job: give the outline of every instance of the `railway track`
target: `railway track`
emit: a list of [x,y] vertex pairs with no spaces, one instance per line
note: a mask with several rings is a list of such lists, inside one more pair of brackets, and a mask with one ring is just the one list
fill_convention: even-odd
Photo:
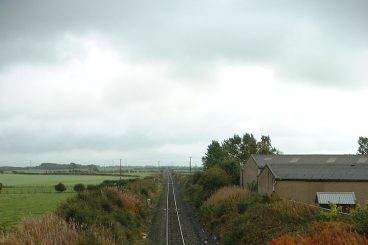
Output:
[[211,245],[216,244],[208,234],[202,228],[191,206],[184,200],[182,198],[179,185],[176,184],[174,178],[169,170],[163,172],[164,175],[163,190],[157,206],[155,209],[154,215],[149,236],[150,241],[152,245],[197,245],[204,244]]
[[173,179],[170,172],[167,172],[167,193],[166,198],[167,196],[166,209],[166,245],[176,244],[180,244],[185,245],[185,240],[183,234],[183,230],[182,225],[180,220],[180,216],[177,204],[175,193],[175,188]]

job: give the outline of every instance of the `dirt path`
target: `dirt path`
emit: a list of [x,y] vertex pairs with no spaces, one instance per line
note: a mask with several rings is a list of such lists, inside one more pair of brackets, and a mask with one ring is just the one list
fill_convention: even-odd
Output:
[[197,220],[192,209],[192,207],[183,200],[180,190],[169,172],[165,172],[165,183],[163,186],[163,191],[154,215],[151,229],[150,238],[152,245],[178,245],[215,244],[203,230]]

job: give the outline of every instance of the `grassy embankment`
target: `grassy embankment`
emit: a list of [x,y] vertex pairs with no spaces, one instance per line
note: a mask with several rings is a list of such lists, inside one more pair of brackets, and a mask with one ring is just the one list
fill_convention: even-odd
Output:
[[151,218],[152,211],[146,203],[147,197],[157,202],[161,180],[160,176],[153,176],[148,178],[131,180],[105,182],[96,186],[96,190],[88,190],[80,192],[73,197],[62,203],[57,209],[56,213],[39,218],[25,221],[10,233],[0,235],[0,244],[22,244],[26,241],[31,244],[99,244],[103,245],[112,244],[147,244],[146,236]]
[[[339,210],[334,208],[330,211],[323,211],[318,208],[279,199],[275,197],[271,198],[233,186],[226,186],[223,176],[214,171],[210,171],[190,176],[180,176],[181,183],[187,198],[196,208],[206,229],[216,236],[221,244],[231,245],[242,244],[265,244],[270,243],[276,245],[285,244],[289,245],[298,244],[368,244],[368,240],[365,236],[368,232],[368,208],[358,209],[347,215],[340,214]],[[210,191],[209,186],[217,186]]]
[[[107,179],[116,180],[120,178],[116,176],[96,176],[90,175],[86,176],[68,175],[32,175],[10,174],[0,174],[0,183],[3,183],[3,188],[0,194],[0,227],[3,229],[8,230],[12,228],[24,218],[35,217],[55,211],[59,204],[75,194],[73,187],[75,184],[80,183],[87,185],[92,184],[97,184]],[[57,193],[53,186],[59,182],[61,182],[66,185],[67,189],[64,193]],[[144,177],[153,173],[140,173],[141,176]]]

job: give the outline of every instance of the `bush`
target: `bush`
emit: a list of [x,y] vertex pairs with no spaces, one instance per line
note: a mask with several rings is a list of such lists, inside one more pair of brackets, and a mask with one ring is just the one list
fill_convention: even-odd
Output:
[[54,186],[55,190],[58,192],[63,192],[67,189],[65,185],[60,182],[58,184]]
[[282,221],[280,213],[276,211],[266,207],[258,206],[260,207],[254,207],[248,210],[245,214],[229,220],[228,223],[222,232],[223,244],[264,244],[271,239],[274,235],[279,233],[287,229],[286,225]]
[[341,205],[339,208],[336,204],[332,203],[329,203],[330,209],[331,210],[325,211],[321,211],[320,215],[316,218],[320,221],[335,221],[342,220],[342,218],[343,218],[341,214],[342,213],[342,209]]
[[363,208],[365,209],[358,208],[352,212],[353,220],[354,223],[358,232],[362,234],[368,235],[368,208]]
[[231,183],[231,179],[229,175],[222,169],[218,167],[214,167],[208,169],[201,173],[201,175],[197,183],[203,186],[203,189],[207,191],[208,194],[211,194],[220,188],[220,187],[228,185]]
[[221,201],[226,201],[234,199],[238,199],[241,197],[246,197],[248,193],[246,190],[240,187],[234,186],[225,186],[227,187],[222,187],[214,193],[211,197],[206,200],[206,203],[210,203],[215,204]]
[[355,232],[352,225],[344,222],[330,222],[316,222],[312,224],[310,228],[311,234],[308,236],[293,236],[289,234],[285,234],[272,240],[271,245],[304,245],[313,244],[317,245],[332,244],[341,244],[345,245],[356,244],[368,244],[368,240],[364,237]]
[[143,188],[142,188],[140,192],[140,193],[146,197],[148,197],[148,193],[147,189]]
[[74,191],[79,192],[81,192],[85,190],[86,189],[84,184],[80,184],[82,183],[74,185]]
[[98,186],[90,184],[89,185],[88,184],[86,189],[89,191],[93,191],[98,189]]
[[[110,237],[114,238],[117,244],[133,244],[132,241],[140,236],[144,222],[146,217],[143,208],[140,204],[138,199],[133,195],[127,192],[120,191],[115,187],[108,187],[106,188],[102,188],[98,191],[82,192],[77,195],[73,198],[69,199],[57,209],[57,213],[67,221],[72,221],[80,225],[88,227],[93,226],[101,226],[105,229],[108,229],[110,233]],[[93,240],[92,232],[86,237],[87,241]]]

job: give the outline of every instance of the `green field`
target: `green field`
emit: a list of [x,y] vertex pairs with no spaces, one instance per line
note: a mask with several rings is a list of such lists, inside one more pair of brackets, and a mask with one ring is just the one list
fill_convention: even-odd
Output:
[[[105,180],[117,180],[121,177],[115,176],[103,176],[83,175],[79,176],[75,175],[34,175],[12,174],[0,174],[0,181],[3,185],[3,189],[0,194],[0,226],[6,229],[10,229],[24,218],[39,216],[46,213],[55,211],[57,207],[61,202],[74,195],[73,186],[78,183],[82,183],[86,185],[91,184],[98,184]],[[67,186],[67,191],[63,193],[56,193],[53,186],[60,182],[61,182]],[[143,172],[138,174],[141,178],[153,174]],[[124,177],[124,179],[130,178],[132,177]]]
[[42,193],[20,194],[0,194],[0,224],[4,229],[9,229],[18,223],[24,218],[35,217],[47,213],[55,211],[57,207],[61,202],[74,195],[74,193],[58,193]]
[[83,175],[77,176],[79,175],[34,175],[12,174],[0,174],[0,182],[5,186],[13,187],[28,186],[51,186],[56,185],[59,181],[68,186],[70,186],[78,183],[89,184],[97,184],[102,182],[102,181],[107,179],[112,180],[117,180],[120,178],[117,176],[103,176]]

